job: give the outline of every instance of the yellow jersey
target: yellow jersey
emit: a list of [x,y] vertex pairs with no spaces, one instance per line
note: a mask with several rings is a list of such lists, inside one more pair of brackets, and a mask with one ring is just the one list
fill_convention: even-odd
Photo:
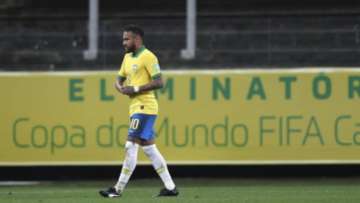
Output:
[[[144,85],[148,83],[161,75],[159,63],[157,57],[149,50],[143,46],[137,50],[133,53],[129,53],[125,54],[122,64],[118,73],[119,77],[126,79],[124,84],[128,86],[140,86]],[[158,115],[158,104],[155,96],[154,91],[146,91],[148,92],[143,92],[132,97],[131,98],[130,107],[129,112],[130,116],[136,113],[148,114],[153,115]]]

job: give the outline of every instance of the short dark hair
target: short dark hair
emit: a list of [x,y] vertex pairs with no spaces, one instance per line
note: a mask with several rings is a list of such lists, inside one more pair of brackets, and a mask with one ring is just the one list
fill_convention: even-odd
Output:
[[128,25],[124,27],[124,32],[131,32],[135,34],[135,35],[139,35],[142,39],[144,37],[144,33],[143,29],[136,25]]

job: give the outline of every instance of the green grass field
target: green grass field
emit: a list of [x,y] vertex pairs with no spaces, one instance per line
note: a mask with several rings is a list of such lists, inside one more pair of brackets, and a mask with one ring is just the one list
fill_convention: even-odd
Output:
[[133,180],[130,182],[126,191],[121,198],[109,199],[104,199],[98,195],[98,190],[110,185],[110,182],[100,181],[95,182],[91,181],[86,182],[44,182],[37,185],[27,186],[0,186],[0,202],[12,203],[23,202],[46,203],[63,203],[116,202],[141,203],[160,202],[184,202],[188,203],[195,202],[238,202],[295,203],[299,202],[314,203],[329,203],[360,202],[360,178],[324,178],[302,179],[260,179],[251,178],[247,179],[177,179],[176,182],[181,193],[179,197],[173,198],[154,198],[161,186],[160,179]]

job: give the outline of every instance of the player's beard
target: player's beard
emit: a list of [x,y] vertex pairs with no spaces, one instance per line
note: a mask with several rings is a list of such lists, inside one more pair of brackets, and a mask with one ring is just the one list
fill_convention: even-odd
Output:
[[131,53],[135,51],[135,45],[131,45],[133,46],[125,47],[125,52],[127,53]]

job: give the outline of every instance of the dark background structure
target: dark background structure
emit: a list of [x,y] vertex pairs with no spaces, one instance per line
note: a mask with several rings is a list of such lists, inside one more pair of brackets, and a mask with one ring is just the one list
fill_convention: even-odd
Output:
[[1,0],[0,5],[0,69],[8,71],[21,70],[110,70],[117,69],[121,63],[123,51],[121,38],[123,26],[127,24],[137,24],[143,27],[146,33],[145,44],[159,56],[162,69],[245,68],[334,67],[355,67],[360,65],[360,2],[352,0],[305,0],[301,1],[289,0],[245,0],[241,1],[233,0],[224,1],[218,0],[198,1],[197,36],[196,59],[189,61],[180,58],[180,50],[185,48],[185,19],[186,1],[168,1],[164,0],[150,1],[143,0],[125,1],[110,0],[100,1],[100,19],[99,58],[94,61],[86,61],[83,57],[83,52],[87,47],[88,0],[71,1],[23,0]]

